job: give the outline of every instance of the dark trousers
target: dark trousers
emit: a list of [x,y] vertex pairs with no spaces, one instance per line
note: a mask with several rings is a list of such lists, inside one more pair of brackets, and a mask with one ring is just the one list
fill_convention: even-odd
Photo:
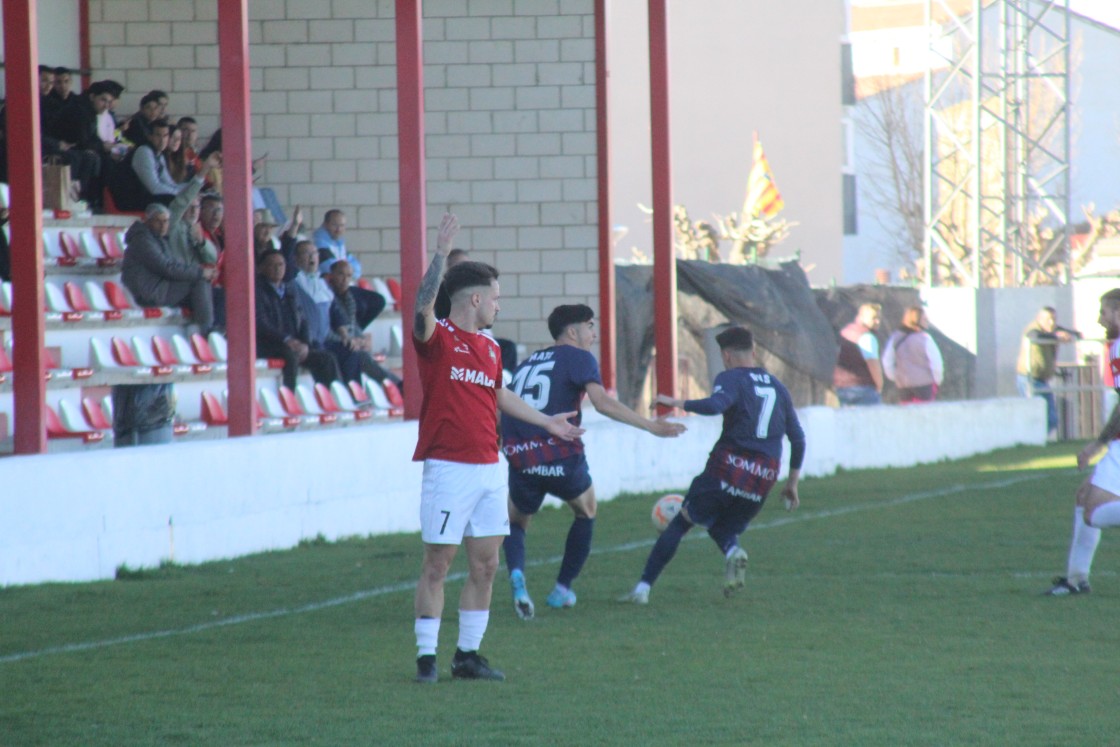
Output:
[[329,384],[341,378],[335,357],[324,349],[310,348],[307,357],[301,364],[295,351],[285,344],[278,344],[257,340],[257,353],[259,357],[281,359],[285,362],[282,371],[283,384],[293,390],[296,385],[299,367],[303,366],[317,383]]

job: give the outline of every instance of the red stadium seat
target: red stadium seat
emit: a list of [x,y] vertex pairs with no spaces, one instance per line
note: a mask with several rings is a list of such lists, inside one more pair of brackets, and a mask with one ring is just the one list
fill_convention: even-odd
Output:
[[404,404],[402,395],[399,388],[391,380],[387,379],[381,383],[390,402],[395,409],[399,408],[403,411]]
[[91,397],[87,397],[82,399],[82,411],[86,421],[94,430],[112,430],[112,423],[108,420],[100,402],[96,399]]
[[213,393],[205,390],[201,395],[201,412],[202,420],[209,426],[228,426],[228,416],[218,397]]
[[111,341],[111,346],[114,359],[119,365],[129,367],[141,367],[141,363],[137,359],[132,349],[126,341],[118,337],[113,337]]
[[123,249],[119,246],[116,236],[116,231],[112,229],[103,229],[97,235],[100,246],[105,257],[109,259],[119,259],[123,258]]
[[402,289],[399,281],[393,278],[385,278],[385,282],[389,289],[392,297],[392,301],[395,309],[399,309],[402,298]]
[[48,438],[61,438],[72,439],[77,438],[86,443],[94,443],[104,440],[104,433],[99,431],[70,430],[63,423],[57,411],[48,404],[46,408],[46,425]]
[[73,310],[77,312],[92,312],[93,310],[81,289],[75,282],[65,282],[63,288],[65,298]]

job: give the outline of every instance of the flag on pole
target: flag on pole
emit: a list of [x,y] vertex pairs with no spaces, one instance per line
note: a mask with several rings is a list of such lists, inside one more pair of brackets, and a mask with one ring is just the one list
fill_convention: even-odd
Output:
[[761,144],[756,133],[753,149],[753,162],[748,177],[747,190],[742,213],[753,218],[762,217],[770,219],[783,209],[784,202],[776,186],[774,178]]

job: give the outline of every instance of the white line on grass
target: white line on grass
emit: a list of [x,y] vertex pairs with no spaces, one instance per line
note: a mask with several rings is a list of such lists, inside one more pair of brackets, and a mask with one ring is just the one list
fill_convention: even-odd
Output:
[[[234,625],[313,612],[399,592],[415,591],[416,585],[414,581],[394,584],[300,606],[234,616],[181,628],[150,632],[94,641],[61,645],[0,656],[0,665],[56,654],[80,652],[127,644],[198,633]],[[1055,471],[1026,476],[1014,477],[981,484],[956,484],[933,490],[916,492],[890,500],[858,504],[820,511],[793,514],[751,525],[753,531],[820,519],[832,518],[848,514],[903,505],[914,502],[972,491],[987,491],[1054,476]],[[656,540],[643,540],[595,550],[593,554],[613,554],[651,546]],[[530,562],[531,567],[558,562],[562,559],[558,556]],[[448,575],[448,581],[455,582],[464,579],[467,574],[460,572]],[[697,540],[703,535],[693,535]]]

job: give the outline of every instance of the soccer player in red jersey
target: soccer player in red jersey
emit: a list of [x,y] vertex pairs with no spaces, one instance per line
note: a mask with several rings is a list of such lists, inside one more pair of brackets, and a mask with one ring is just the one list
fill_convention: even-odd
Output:
[[[455,216],[447,214],[440,223],[436,250],[416,296],[413,342],[417,351],[423,395],[415,460],[424,462],[421,501],[421,524],[424,558],[415,598],[415,629],[418,651],[416,681],[432,684],[438,680],[435,655],[444,600],[444,581],[460,544],[467,546],[468,575],[459,600],[459,639],[451,670],[452,678],[503,680],[503,675],[477,653],[488,623],[492,584],[499,562],[499,549],[510,528],[507,509],[507,472],[498,461],[497,410],[546,429],[552,435],[567,441],[584,433],[569,421],[577,412],[543,415],[501,384],[501,354],[496,341],[480,332],[492,325],[499,310],[498,270],[481,262],[461,262],[445,273],[446,260],[460,226]],[[448,318],[437,321],[433,307],[442,281],[452,306]]]

